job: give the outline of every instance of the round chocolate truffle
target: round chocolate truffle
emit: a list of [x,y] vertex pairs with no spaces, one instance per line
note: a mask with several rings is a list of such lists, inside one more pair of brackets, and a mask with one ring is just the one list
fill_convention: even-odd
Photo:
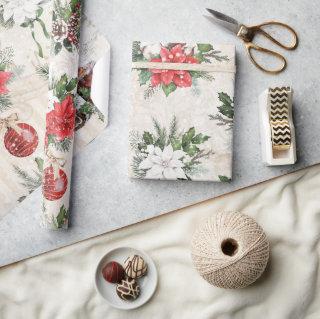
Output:
[[105,280],[111,283],[119,283],[125,276],[125,272],[123,267],[118,263],[114,261],[111,261],[104,266],[102,270],[102,274]]
[[116,289],[117,295],[123,300],[128,301],[132,301],[136,299],[137,299],[140,294],[140,287],[135,279],[131,278],[126,278],[121,281],[121,283],[117,284]]
[[125,271],[128,277],[136,279],[137,278],[139,278],[143,276],[147,273],[147,270],[148,268],[146,263],[142,257],[138,255],[134,255],[129,257],[125,260],[124,265]]

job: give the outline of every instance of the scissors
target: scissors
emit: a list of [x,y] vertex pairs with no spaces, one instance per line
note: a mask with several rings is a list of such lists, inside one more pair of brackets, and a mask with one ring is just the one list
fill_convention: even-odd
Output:
[[[251,61],[256,67],[265,72],[271,74],[276,74],[282,72],[286,68],[287,64],[285,57],[278,53],[274,51],[261,47],[257,45],[252,42],[257,33],[262,35],[280,47],[287,50],[294,50],[298,45],[298,37],[294,29],[288,25],[280,22],[272,21],[267,22],[257,25],[249,27],[245,25],[240,23],[234,19],[228,16],[217,11],[210,9],[206,10],[213,16],[204,16],[211,21],[213,21],[223,27],[235,34],[241,39],[242,39],[246,47],[248,55]],[[274,26],[287,29],[293,36],[293,40],[291,44],[287,45],[277,40],[264,30],[262,28],[267,26]],[[272,69],[267,69],[261,65],[257,62],[252,54],[254,50],[259,51],[272,56],[280,60],[282,65],[278,68]]]

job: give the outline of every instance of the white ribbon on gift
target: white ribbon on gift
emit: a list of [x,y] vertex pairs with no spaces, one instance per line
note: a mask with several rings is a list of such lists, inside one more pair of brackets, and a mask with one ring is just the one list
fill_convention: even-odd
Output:
[[155,62],[144,61],[140,62],[132,62],[132,69],[148,69],[171,70],[178,70],[195,71],[218,72],[235,73],[236,69],[235,65],[226,63],[205,63],[201,64],[193,63],[173,63]]

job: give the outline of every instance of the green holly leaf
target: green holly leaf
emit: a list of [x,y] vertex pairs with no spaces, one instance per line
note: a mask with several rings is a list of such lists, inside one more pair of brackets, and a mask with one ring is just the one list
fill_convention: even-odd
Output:
[[170,141],[172,147],[174,151],[179,150],[181,149],[182,145],[182,144],[181,140],[175,138],[171,138]]
[[139,80],[140,86],[144,85],[150,80],[151,76],[151,72],[145,69],[142,69],[139,74]]
[[54,54],[56,55],[60,52],[62,48],[62,44],[60,42],[56,42],[54,46]]
[[205,59],[202,53],[203,52],[197,52],[199,53],[195,54],[195,57],[201,64],[204,60],[205,62]]
[[55,85],[54,90],[55,96],[57,96],[59,100],[63,100],[66,94],[66,88],[68,81],[67,75],[65,73]]
[[234,115],[234,104],[232,100],[229,95],[223,92],[218,93],[219,99],[223,104],[224,105],[219,106],[218,109],[220,113],[227,117],[231,119],[233,119]]
[[94,113],[94,109],[91,103],[87,102],[86,102],[80,107],[79,112],[81,113],[91,115]]
[[176,90],[177,87],[176,86],[172,81],[169,85],[162,84],[162,89],[166,96],[167,98],[169,95],[169,94]]
[[189,129],[182,137],[182,145],[185,145],[190,144],[192,139],[195,135],[195,128],[193,127]]
[[150,135],[150,133],[145,131],[143,134],[143,139],[146,145],[149,145],[154,143],[153,137],[151,133]]
[[44,160],[42,158],[38,157],[36,157],[35,160],[36,163],[39,171],[42,172],[43,170],[43,166]]
[[71,43],[66,37],[63,41],[63,44],[64,46],[67,51],[72,52],[73,50],[73,48]]
[[201,133],[198,134],[192,138],[191,142],[194,144],[201,144],[208,140],[210,137],[211,136],[204,135]]
[[72,78],[66,86],[66,91],[69,92],[73,91],[76,88],[78,80],[77,78],[73,78],[73,80]]
[[219,99],[222,103],[227,104],[232,104],[233,102],[229,95],[223,92],[221,92],[218,94],[219,98]]
[[192,157],[197,154],[200,150],[196,145],[190,144],[188,146],[184,148],[184,152],[185,152],[191,157]]
[[208,52],[212,50],[213,50],[213,46],[210,44],[197,44],[197,47],[200,52]]
[[67,210],[62,204],[62,208],[61,206],[59,213],[56,218],[56,227],[58,228],[62,228],[64,224],[66,224],[68,220],[69,216],[69,210]]
[[78,86],[77,92],[84,100],[88,101],[91,97],[91,89],[86,87],[80,87]]
[[232,180],[226,176],[220,175],[218,175],[220,181],[223,182],[229,182]]

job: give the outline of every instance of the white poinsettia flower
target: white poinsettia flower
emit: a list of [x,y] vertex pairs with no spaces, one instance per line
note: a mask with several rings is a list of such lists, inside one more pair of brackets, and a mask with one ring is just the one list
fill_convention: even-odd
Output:
[[157,179],[176,179],[181,178],[185,179],[187,178],[183,170],[184,165],[181,159],[187,154],[183,150],[178,150],[174,151],[171,145],[166,146],[162,151],[159,147],[155,147],[152,145],[147,146],[148,157],[142,161],[139,166],[139,169],[147,170],[146,173],[146,178]]
[[3,4],[3,15],[4,21],[8,21],[12,16],[14,21],[14,22],[19,25],[23,23],[24,22],[26,18],[33,19],[36,17],[36,12],[39,7],[40,0],[10,0]]

